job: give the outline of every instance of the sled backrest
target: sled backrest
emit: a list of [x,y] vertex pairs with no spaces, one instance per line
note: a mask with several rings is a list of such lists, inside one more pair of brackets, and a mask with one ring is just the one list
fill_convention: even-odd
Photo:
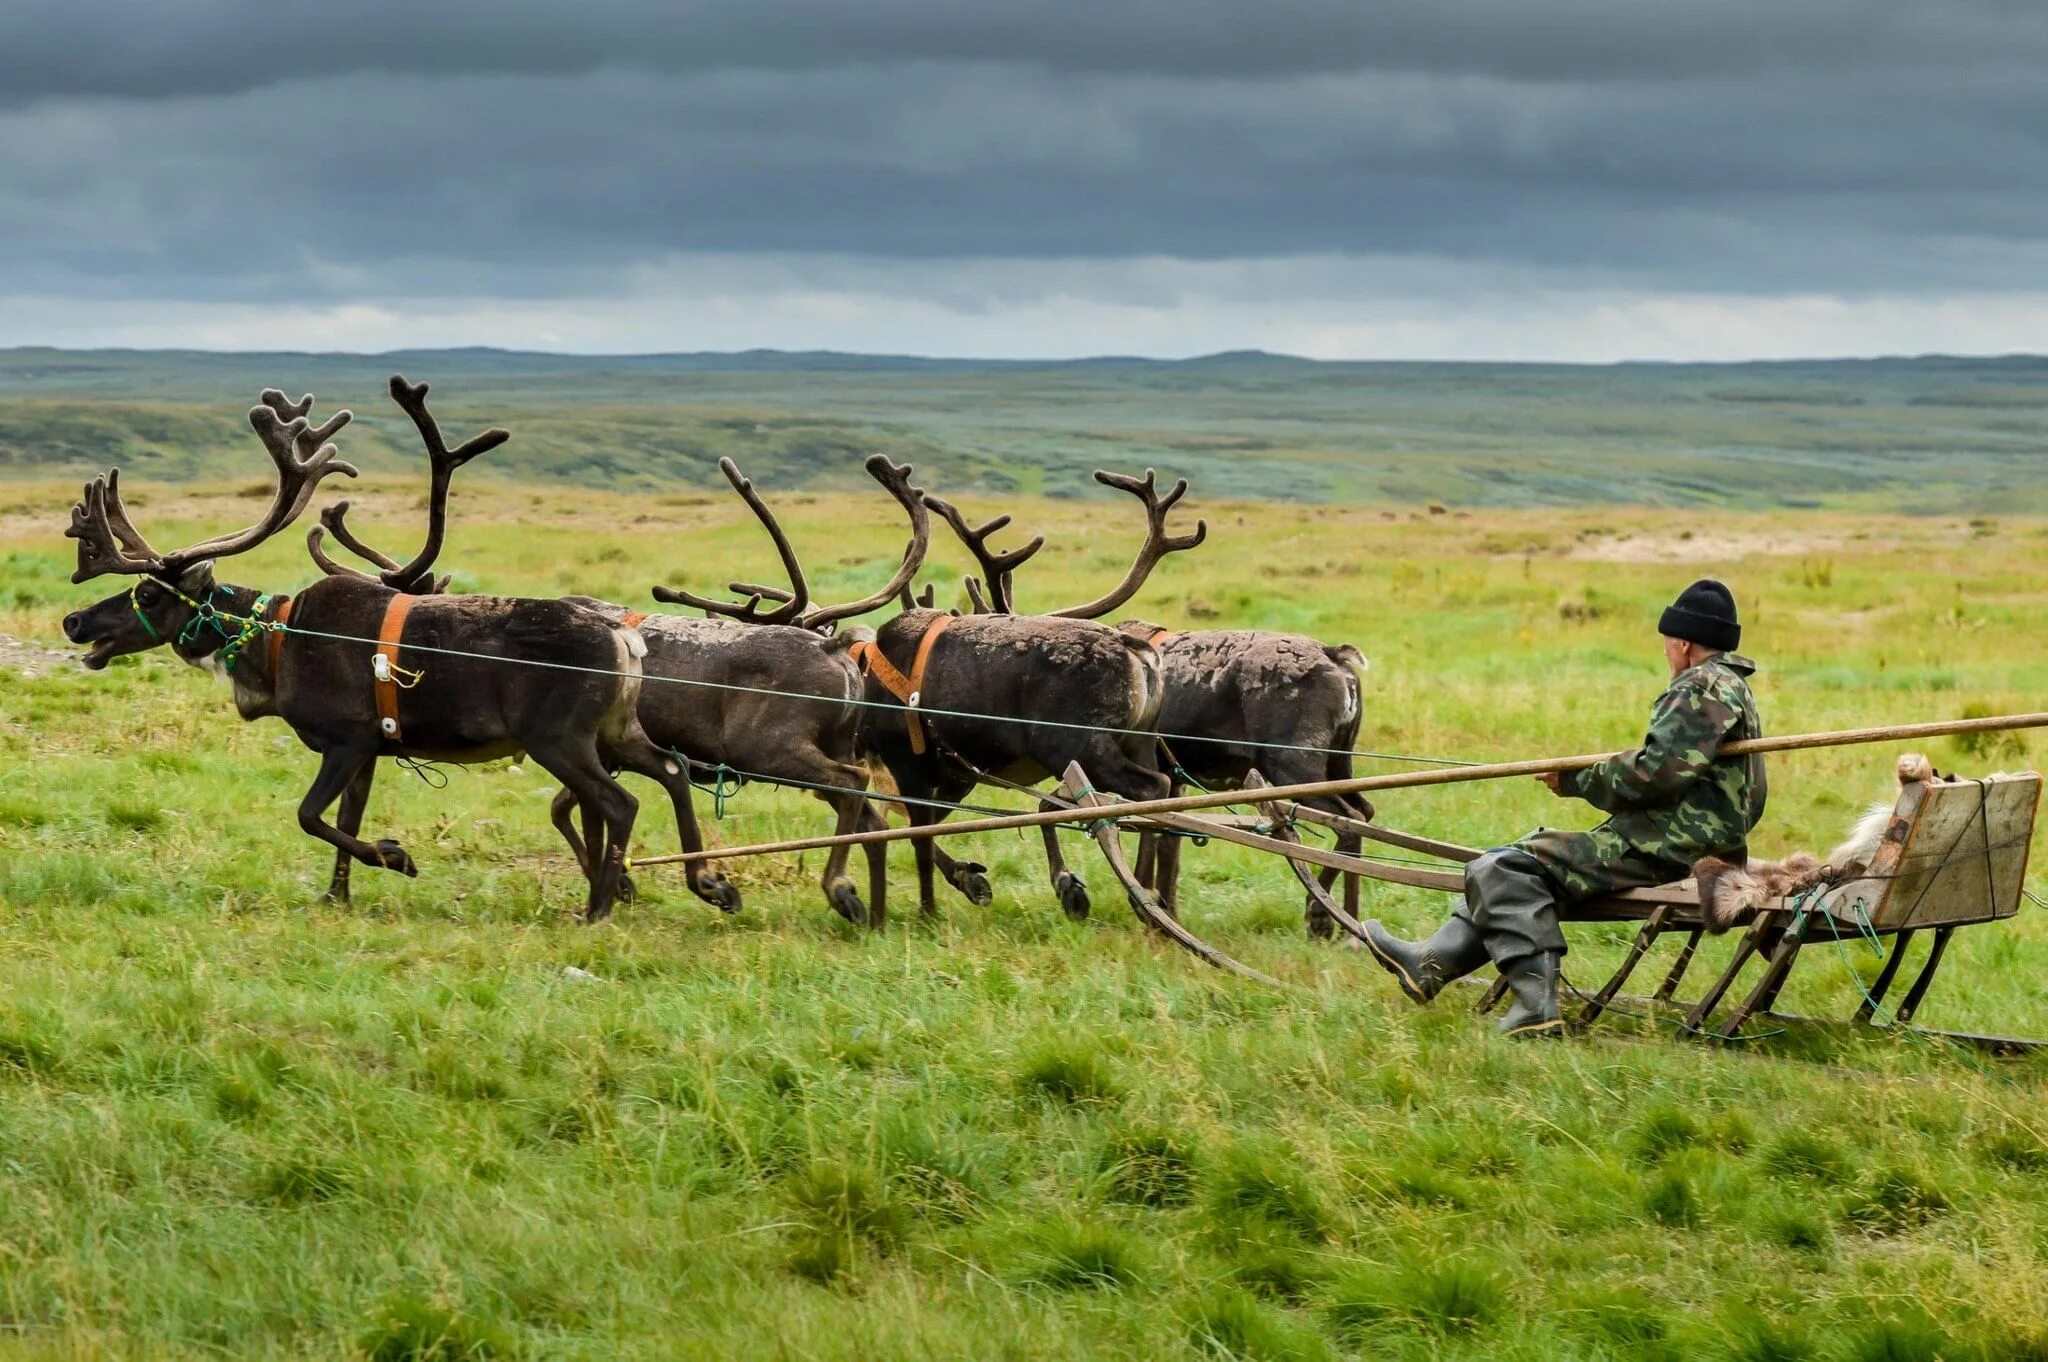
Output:
[[1865,877],[1829,888],[1820,906],[1840,923],[1865,925],[1880,933],[1992,921],[2016,915],[2021,899],[2042,783],[2040,772],[1994,775],[1978,780],[1916,781],[1904,784],[1890,824]]

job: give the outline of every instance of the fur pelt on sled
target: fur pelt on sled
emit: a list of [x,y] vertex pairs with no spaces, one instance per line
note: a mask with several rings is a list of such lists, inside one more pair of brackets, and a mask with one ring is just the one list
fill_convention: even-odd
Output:
[[[1752,859],[1742,866],[1714,856],[1702,859],[1693,868],[1706,929],[1715,934],[1752,921],[1763,904],[1829,884],[1855,879],[1866,871],[1882,843],[1897,805],[1895,799],[1872,804],[1846,839],[1824,859],[1803,851],[1774,862]],[[1896,765],[1898,784],[1943,779],[1922,754],[1905,754]]]

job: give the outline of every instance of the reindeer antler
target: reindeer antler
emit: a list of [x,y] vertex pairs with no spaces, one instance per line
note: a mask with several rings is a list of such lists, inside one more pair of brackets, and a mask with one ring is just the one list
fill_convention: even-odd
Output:
[[[400,564],[355,535],[344,522],[351,503],[343,499],[320,512],[320,524],[308,530],[307,545],[309,554],[325,575],[349,577],[366,582],[382,582],[381,575],[374,576],[339,562],[325,552],[323,539],[330,531],[341,545],[356,556],[387,571],[398,571]],[[416,577],[399,583],[396,589],[415,595],[444,594],[452,578],[451,574],[434,577],[430,571],[424,571]]]
[[473,458],[510,440],[510,433],[500,428],[487,429],[451,451],[447,448],[438,424],[425,405],[429,384],[410,384],[402,375],[393,374],[388,383],[392,399],[408,414],[419,432],[430,459],[429,527],[426,542],[412,561],[388,569],[379,576],[386,585],[403,590],[427,577],[445,539],[449,486],[454,472]]
[[[1044,546],[1044,536],[1036,536],[1024,545],[1003,553],[993,553],[988,548],[987,539],[1011,523],[1009,514],[999,515],[978,527],[970,527],[961,511],[951,503],[935,495],[925,494],[925,503],[942,517],[982,568],[981,578],[968,577],[964,583],[975,613],[1013,614],[1012,578],[1015,570]],[[987,588],[987,598],[982,593],[983,582]]]
[[[278,469],[278,484],[269,507],[257,524],[166,554],[154,550],[128,519],[118,491],[118,468],[86,485],[82,500],[74,506],[68,536],[79,540],[74,583],[107,573],[171,575],[198,561],[244,553],[271,537],[302,514],[321,480],[336,473],[357,477],[358,469],[339,458],[338,449],[325,440],[348,423],[351,413],[342,410],[313,432],[304,414],[283,417],[265,393],[266,404],[251,408],[248,420]],[[296,412],[297,408],[287,402],[283,409]]]
[[1088,619],[1100,618],[1135,595],[1159,561],[1169,553],[1193,549],[1206,539],[1206,521],[1199,519],[1194,533],[1177,537],[1166,533],[1167,515],[1188,490],[1187,480],[1181,478],[1162,497],[1156,490],[1156,472],[1148,468],[1142,479],[1100,470],[1093,474],[1098,483],[1137,495],[1145,506],[1148,524],[1145,540],[1123,581],[1106,594],[1087,604],[1046,612],[1054,616]]
[[75,503],[66,536],[79,540],[76,569],[71,580],[78,583],[106,573],[139,574],[160,570],[163,559],[132,526],[121,503],[118,488],[119,471],[118,467],[84,485],[81,501]]
[[[785,533],[748,478],[744,477],[730,457],[720,459],[719,467],[740,496],[771,535],[784,569],[791,581],[792,590],[741,582],[729,583],[728,590],[749,597],[741,606],[662,586],[652,588],[655,599],[668,603],[681,604],[744,622],[779,625],[794,622],[808,604],[808,589],[801,565]],[[759,608],[764,599],[779,602],[776,608],[762,614]]]
[[911,518],[912,533],[897,571],[882,588],[859,600],[813,610],[799,620],[802,627],[814,629],[865,613],[887,602],[906,589],[922,564],[929,547],[929,518],[923,493],[909,481],[913,468],[908,464],[894,465],[883,454],[874,454],[864,462],[864,469],[885,487]]

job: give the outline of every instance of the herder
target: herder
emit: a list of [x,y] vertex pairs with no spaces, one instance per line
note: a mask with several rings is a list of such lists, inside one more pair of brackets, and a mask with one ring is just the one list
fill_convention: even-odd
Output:
[[1580,770],[1538,776],[1556,794],[1585,800],[1610,816],[1586,833],[1541,830],[1484,854],[1465,867],[1465,904],[1429,940],[1415,944],[1393,937],[1376,920],[1365,923],[1371,951],[1413,1001],[1426,1004],[1451,982],[1492,961],[1508,979],[1512,1002],[1500,1028],[1513,1037],[1562,1034],[1557,982],[1566,944],[1558,922],[1575,904],[1620,890],[1664,884],[1686,877],[1695,861],[1710,855],[1744,863],[1747,835],[1763,815],[1768,788],[1761,755],[1716,759],[1722,743],[1763,736],[1756,703],[1746,681],[1756,664],[1734,652],[1741,635],[1733,596],[1722,583],[1706,578],[1687,588],[1659,620],[1672,683],[1656,702],[1643,746]]

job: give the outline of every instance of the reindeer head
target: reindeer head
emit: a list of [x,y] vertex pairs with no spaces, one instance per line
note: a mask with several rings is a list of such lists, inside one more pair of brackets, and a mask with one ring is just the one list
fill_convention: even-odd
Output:
[[132,587],[65,617],[64,630],[69,641],[90,646],[82,662],[92,670],[102,669],[114,658],[172,642],[190,660],[217,650],[227,636],[201,637],[193,625],[209,617],[223,588],[213,580],[214,560],[250,551],[300,516],[321,480],[335,473],[358,475],[327,440],[353,418],[343,409],[317,428],[309,425],[310,394],[294,405],[274,390],[267,390],[263,405],[252,408],[248,420],[277,468],[278,483],[269,508],[255,525],[168,553],[156,551],[130,521],[121,502],[117,468],[87,484],[66,535],[79,541],[74,583],[111,573],[136,577]]

